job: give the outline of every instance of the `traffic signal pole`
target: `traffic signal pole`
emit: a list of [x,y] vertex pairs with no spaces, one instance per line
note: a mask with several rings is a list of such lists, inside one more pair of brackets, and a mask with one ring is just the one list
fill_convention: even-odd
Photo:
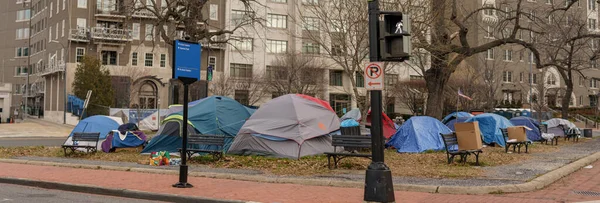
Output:
[[[372,115],[371,124],[372,152],[372,161],[366,171],[364,196],[364,200],[368,202],[395,202],[392,178],[391,172],[384,162],[384,145],[382,122],[382,90],[370,90],[371,100],[371,111]],[[370,62],[377,62],[381,61],[379,23],[379,12],[380,14],[378,0],[369,0],[368,4],[369,24],[369,38]]]

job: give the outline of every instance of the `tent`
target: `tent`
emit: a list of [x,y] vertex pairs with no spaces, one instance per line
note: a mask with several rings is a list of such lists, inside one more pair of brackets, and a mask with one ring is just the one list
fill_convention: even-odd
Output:
[[117,148],[129,148],[142,146],[146,141],[146,135],[141,131],[127,131],[124,133],[122,133],[118,130],[113,130],[101,144],[102,151],[107,153],[112,152]]
[[349,111],[340,118],[341,122],[342,121],[349,119],[352,119],[358,122],[362,119],[360,109],[359,109],[356,108]]
[[473,115],[469,113],[465,112],[454,112],[449,114],[440,121],[445,124],[454,119],[459,118],[464,118],[464,117],[468,118],[473,117]]
[[521,116],[519,117],[515,117],[510,119],[510,121],[513,125],[518,126],[526,126],[533,130],[526,130],[527,138],[532,141],[542,140],[540,128],[540,123],[536,120],[529,117]]
[[455,131],[455,129],[454,124],[457,123],[462,123],[469,119],[470,118],[472,117],[458,117],[460,118],[456,118],[448,120],[446,123],[444,123],[450,130]]
[[[256,110],[249,108],[230,98],[221,96],[212,96],[190,103],[190,105],[194,105],[188,109],[188,120],[192,123],[194,127],[200,134],[211,135],[221,135],[226,136],[224,150],[227,151],[233,139],[237,134],[246,121]],[[215,147],[207,146],[199,146],[203,149],[210,149]],[[174,114],[177,115],[182,115],[182,111]]]
[[[79,122],[72,131],[67,139],[64,144],[67,145],[73,145],[72,136],[75,132],[93,133],[98,132],[100,133],[99,141],[100,140],[97,144],[97,147],[99,150],[102,142],[106,138],[112,130],[117,129],[122,124],[121,118],[98,115],[96,115],[84,119]],[[93,143],[87,142],[79,142],[79,145],[93,145]]]
[[[161,151],[178,152],[178,148],[182,148],[182,129],[183,117],[179,115],[172,115],[165,118],[159,130],[156,134],[143,149],[142,153],[148,153]],[[187,128],[188,134],[194,134],[198,133],[191,123],[188,120]]]
[[559,118],[554,118],[549,120],[548,119],[545,123],[547,124],[548,129],[548,133],[554,134],[556,136],[565,136],[565,134],[564,130],[570,129],[573,128],[578,128],[573,123],[567,120]]
[[244,155],[260,155],[273,157],[299,159],[300,157],[319,154],[334,151],[331,145],[331,141],[330,133],[339,130],[340,126],[339,119],[334,111],[328,103],[319,99],[305,95],[299,94],[288,94],[276,98],[262,105],[248,120],[243,126],[236,137],[228,152],[233,154]]
[[501,146],[505,147],[505,141],[502,133],[499,128],[503,128],[511,127],[514,125],[507,119],[499,115],[491,113],[483,113],[468,119],[464,122],[471,122],[478,121],[480,130],[483,138],[483,142],[487,144],[495,143]]
[[[383,130],[383,134],[386,139],[389,139],[396,131],[395,124],[386,114],[382,112],[382,120]],[[367,122],[370,127],[371,119],[371,112],[370,109],[367,115]]]
[[413,116],[401,126],[398,130],[386,144],[386,147],[394,147],[398,152],[407,153],[419,153],[428,150],[444,150],[445,146],[440,133],[446,134],[452,132],[451,130],[438,120],[434,118],[426,116]]

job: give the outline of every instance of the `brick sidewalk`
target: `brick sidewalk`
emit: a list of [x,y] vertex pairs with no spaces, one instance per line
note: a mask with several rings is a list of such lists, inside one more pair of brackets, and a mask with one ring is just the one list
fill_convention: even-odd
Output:
[[[196,187],[188,189],[180,189],[170,187],[178,180],[178,176],[172,175],[154,174],[131,172],[84,169],[17,164],[0,163],[0,177],[7,177],[77,184],[83,184],[116,189],[127,189],[158,193],[163,193],[224,199],[265,202],[358,202],[362,202],[363,190],[358,188],[345,188],[318,186],[309,186],[289,184],[261,183],[254,182],[193,177],[189,177],[189,182]],[[396,202],[508,202],[512,203],[529,202],[566,202],[600,200],[600,197],[592,197],[573,194],[572,190],[600,191],[600,161],[593,164],[594,169],[583,169],[563,179],[541,191],[526,193],[494,195],[452,195],[396,191]]]

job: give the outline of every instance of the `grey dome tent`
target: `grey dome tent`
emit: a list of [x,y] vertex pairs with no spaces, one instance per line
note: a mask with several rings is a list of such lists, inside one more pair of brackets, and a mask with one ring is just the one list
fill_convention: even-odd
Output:
[[328,103],[322,100],[308,96],[299,94],[290,94],[278,97],[262,105],[245,123],[235,138],[228,152],[228,153],[242,155],[258,155],[281,158],[288,158],[297,159],[304,156],[315,155],[333,151],[331,144],[331,140],[330,133],[336,131],[340,128],[340,121],[336,114]]

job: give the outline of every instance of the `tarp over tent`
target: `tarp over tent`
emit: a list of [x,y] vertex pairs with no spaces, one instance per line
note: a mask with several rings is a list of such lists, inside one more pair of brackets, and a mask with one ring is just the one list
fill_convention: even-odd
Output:
[[113,151],[118,148],[125,148],[138,147],[143,145],[146,141],[146,135],[141,131],[126,131],[124,134],[117,130],[113,130],[101,144],[102,151],[107,153]]
[[540,123],[536,120],[529,117],[519,116],[521,117],[515,117],[510,119],[510,121],[513,125],[518,126],[526,126],[531,129],[526,131],[527,138],[532,141],[537,141],[542,139],[540,128]]
[[356,108],[349,111],[340,118],[341,122],[342,121],[349,119],[352,119],[358,122],[362,119],[360,109]]
[[441,121],[441,122],[445,124],[454,119],[458,118],[462,118],[466,117],[468,118],[473,117],[473,115],[469,113],[465,112],[453,112],[444,117]]
[[233,154],[244,155],[260,155],[273,157],[297,159],[304,156],[320,154],[333,151],[331,144],[331,139],[329,133],[339,130],[340,126],[340,121],[336,114],[328,103],[319,99],[305,95],[297,94],[288,94],[276,98],[262,105],[250,118],[243,126],[236,137],[228,152]]
[[[64,144],[67,145],[73,145],[72,137],[75,132],[94,133],[100,133],[99,141],[100,142],[96,143],[97,149],[101,149],[102,140],[106,139],[107,135],[113,130],[118,129],[119,126],[123,124],[121,118],[98,115],[96,115],[84,119],[79,122],[72,131],[67,139]],[[79,145],[92,145],[95,143],[89,142],[78,142]]]
[[[382,111],[382,117],[383,133],[384,137],[388,139],[393,136],[396,131],[395,123],[384,113]],[[369,110],[367,117],[367,122],[370,127],[371,119],[371,111]]]
[[514,125],[507,119],[499,115],[490,113],[485,113],[469,118],[464,122],[471,122],[478,121],[480,130],[483,138],[483,142],[487,144],[495,143],[501,146],[505,147],[505,141],[500,128],[512,127]]
[[[182,147],[182,129],[183,117],[179,115],[171,115],[164,119],[162,124],[155,136],[152,138],[143,150],[142,153],[148,153],[162,151],[168,151],[173,153],[178,152],[178,149]],[[188,120],[187,129],[188,135],[198,133],[191,123]]]
[[[577,128],[576,125],[569,121],[564,119],[558,118],[554,118],[546,121],[545,122],[547,125],[548,129],[548,133],[554,134],[556,136],[565,136],[565,134],[564,130],[570,129],[573,128]],[[560,127],[562,126],[565,128],[564,129]]]
[[418,153],[430,150],[441,150],[445,149],[444,143],[439,133],[447,134],[452,132],[451,130],[438,120],[434,118],[426,116],[413,116],[401,126],[391,139],[386,143],[386,147],[394,147],[398,152],[405,153]]

